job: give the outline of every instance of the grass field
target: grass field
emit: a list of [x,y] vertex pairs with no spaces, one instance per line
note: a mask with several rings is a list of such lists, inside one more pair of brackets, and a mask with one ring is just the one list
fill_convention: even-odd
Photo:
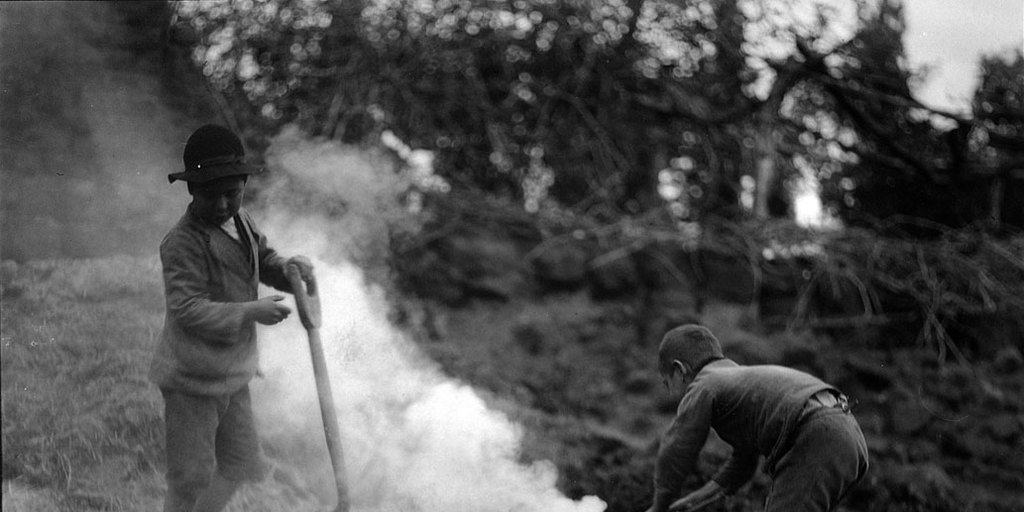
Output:
[[[158,391],[147,379],[149,361],[163,322],[163,303],[159,264],[156,259],[120,257],[106,259],[37,261],[19,265],[5,261],[2,270],[2,343],[3,511],[123,511],[160,510],[164,492],[162,400]],[[278,511],[315,509],[316,499],[278,458],[275,476],[259,488],[243,488],[231,510]]]
[[[124,511],[159,510],[164,496],[162,398],[147,377],[149,363],[164,317],[159,263],[154,259],[120,257],[107,259],[38,261],[21,264],[4,262],[2,272],[3,511]],[[471,389],[443,376],[388,326],[372,293],[329,279],[335,272],[325,269],[320,281],[351,292],[344,300],[347,313],[359,319],[360,348],[334,357],[349,361],[347,425],[346,449],[357,510],[453,510],[444,504],[475,500],[480,505],[466,510],[504,510],[523,499],[529,510],[595,510],[594,500],[579,508],[554,490],[553,464],[522,462],[518,457],[519,430],[498,413],[492,412]],[[315,404],[308,355],[297,319],[290,325],[261,335],[261,350],[276,360],[263,368],[269,376],[253,383],[254,410],[271,474],[257,485],[243,486],[228,511],[278,512],[323,510],[333,505],[334,495]],[[503,481],[503,485],[489,490],[479,479]]]
[[158,268],[156,260],[113,258],[100,260],[42,261],[19,265],[5,261],[2,271],[2,385],[4,510],[154,510],[162,479],[159,473],[162,436],[160,393],[145,380],[149,355],[161,325],[163,311]]
[[[508,481],[505,475],[488,475],[489,467],[507,467],[536,496],[534,483],[552,492],[553,467],[558,467],[558,488],[575,499],[594,493],[612,505],[610,512],[642,506],[649,490],[650,445],[673,407],[662,400],[655,379],[646,371],[649,348],[625,345],[623,304],[594,302],[578,293],[527,302],[485,303],[431,314],[439,334],[416,347],[384,344],[396,335],[375,303],[355,288],[356,274],[340,279],[325,267],[327,290],[344,291],[337,300],[357,326],[358,348],[334,355],[347,366],[345,433],[360,433],[352,449],[350,480],[361,496],[377,495],[378,502],[356,502],[355,510],[453,510],[444,494],[454,488],[485,505],[465,510],[506,511],[479,486],[450,481],[466,474],[468,482]],[[164,316],[159,264],[154,258],[4,262],[0,270],[0,366],[2,379],[3,507],[4,512],[126,511],[159,510],[164,492],[162,399],[145,374]],[[736,322],[724,317],[717,320],[728,351],[757,359],[784,348],[792,364],[806,355],[829,380],[839,382],[862,400],[857,413],[869,441],[873,468],[851,510],[1020,510],[1024,437],[1024,382],[1019,352],[969,367],[936,365],[934,355],[920,350],[887,351],[815,338],[760,338],[726,327]],[[229,511],[280,512],[325,510],[334,500],[316,409],[276,389],[312,380],[307,366],[293,368],[273,367],[254,391],[256,414],[274,419],[259,426],[273,474],[257,486],[244,486]],[[295,324],[279,339],[261,337],[261,344],[308,360],[308,353],[294,344],[302,329]],[[761,477],[722,511],[754,511],[767,482]],[[476,439],[481,422],[495,424],[495,436]],[[411,355],[426,360],[422,365],[387,358]],[[720,463],[724,452],[711,450],[711,463]],[[409,374],[388,374],[386,370],[407,366]],[[522,426],[507,429],[506,417]],[[555,464],[529,465],[542,458]],[[384,343],[376,353],[372,337]]]

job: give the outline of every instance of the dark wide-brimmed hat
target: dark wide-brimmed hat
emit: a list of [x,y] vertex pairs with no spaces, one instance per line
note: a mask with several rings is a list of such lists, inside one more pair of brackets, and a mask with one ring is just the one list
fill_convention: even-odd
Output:
[[229,129],[218,125],[208,124],[199,128],[189,137],[183,153],[184,171],[167,175],[172,184],[176,179],[193,183],[203,183],[230,176],[259,174],[264,168],[244,163],[245,152],[241,140]]

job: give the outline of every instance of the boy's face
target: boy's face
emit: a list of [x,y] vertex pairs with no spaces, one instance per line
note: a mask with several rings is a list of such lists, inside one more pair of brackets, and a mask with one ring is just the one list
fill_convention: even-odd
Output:
[[668,392],[672,400],[681,400],[689,384],[692,380],[691,375],[685,365],[678,361],[674,361],[671,369],[669,375],[661,374],[662,381]]
[[195,214],[202,220],[211,225],[221,225],[237,214],[242,204],[246,180],[244,176],[230,176],[199,184],[192,184],[189,188],[193,198],[192,203]]

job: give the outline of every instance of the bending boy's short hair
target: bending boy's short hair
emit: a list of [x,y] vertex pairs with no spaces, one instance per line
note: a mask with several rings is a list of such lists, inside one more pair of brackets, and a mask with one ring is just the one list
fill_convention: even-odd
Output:
[[665,334],[659,348],[659,372],[663,375],[670,375],[672,370],[672,361],[678,360],[686,364],[694,371],[698,370],[710,361],[724,357],[719,341],[708,328],[695,324],[688,324],[674,328]]

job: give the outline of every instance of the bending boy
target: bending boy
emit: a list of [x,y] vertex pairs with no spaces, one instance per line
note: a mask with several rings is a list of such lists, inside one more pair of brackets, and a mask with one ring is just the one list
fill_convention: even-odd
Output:
[[208,124],[195,131],[187,141],[183,156],[185,171],[169,175],[170,181],[185,180],[192,200],[184,215],[165,237],[160,246],[166,304],[164,328],[152,362],[150,377],[164,394],[168,491],[164,506],[165,512],[205,512],[222,510],[242,482],[262,479],[265,470],[253,419],[248,384],[257,372],[258,358],[255,324],[275,325],[287,317],[291,309],[280,303],[284,296],[257,297],[259,282],[290,292],[284,266],[294,263],[306,279],[313,272],[309,260],[300,256],[286,260],[269,247],[247,212],[241,208],[247,176],[263,171],[244,162],[244,150],[239,138],[227,128]]
[[[680,400],[676,417],[662,438],[654,474],[654,501],[649,511],[684,510],[715,496],[734,492],[754,476],[760,455],[766,456],[765,471],[773,480],[765,507],[765,512],[832,511],[844,496],[865,474],[868,468],[868,454],[864,437],[849,408],[848,399],[835,388],[813,376],[790,368],[772,365],[742,366],[723,356],[720,343],[707,328],[696,325],[684,325],[667,332],[659,348],[659,372],[672,397]],[[692,470],[711,428],[734,449],[730,458],[703,487],[677,500],[685,473]]]

